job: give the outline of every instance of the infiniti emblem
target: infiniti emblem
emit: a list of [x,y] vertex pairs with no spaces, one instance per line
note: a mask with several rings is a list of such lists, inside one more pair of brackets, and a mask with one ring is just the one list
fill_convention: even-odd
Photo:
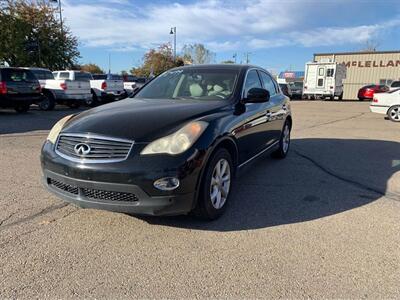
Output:
[[86,155],[90,153],[91,149],[89,145],[84,143],[79,143],[74,146],[74,152],[79,155]]

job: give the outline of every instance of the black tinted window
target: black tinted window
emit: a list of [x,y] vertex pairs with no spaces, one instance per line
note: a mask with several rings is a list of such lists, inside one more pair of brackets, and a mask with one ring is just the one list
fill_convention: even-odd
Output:
[[92,80],[92,78],[91,74],[82,72],[76,72],[75,75],[75,80],[82,81],[88,81]]
[[248,91],[252,88],[262,88],[261,82],[256,70],[252,70],[248,72],[245,84],[245,96],[247,96]]
[[91,77],[93,77],[93,79],[98,80],[105,80],[107,79],[107,75],[105,74],[95,74]]
[[263,72],[260,71],[259,73],[265,89],[269,91],[270,95],[272,96],[276,94],[276,90],[275,85],[272,78],[267,74]]
[[2,80],[5,81],[17,82],[26,81],[34,81],[38,80],[36,78],[31,71],[27,70],[19,69],[3,69],[2,72]]
[[400,81],[394,81],[391,85],[391,87],[400,87]]
[[42,80],[50,79],[54,79],[54,78],[53,74],[49,71],[43,70],[31,70],[31,71],[35,76],[37,79]]

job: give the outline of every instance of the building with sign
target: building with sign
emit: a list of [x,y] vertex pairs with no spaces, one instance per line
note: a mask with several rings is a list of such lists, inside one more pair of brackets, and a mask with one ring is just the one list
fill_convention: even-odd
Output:
[[356,52],[334,53],[320,53],[314,54],[314,61],[319,62],[332,62],[345,63],[347,70],[347,75],[344,81],[344,93],[343,98],[353,100],[357,99],[357,95],[358,91],[362,86],[370,84],[383,84],[390,85],[393,80],[400,80],[400,51],[375,51],[373,52]]
[[305,72],[303,71],[284,71],[279,73],[278,78],[282,79],[286,79],[287,82],[303,82]]

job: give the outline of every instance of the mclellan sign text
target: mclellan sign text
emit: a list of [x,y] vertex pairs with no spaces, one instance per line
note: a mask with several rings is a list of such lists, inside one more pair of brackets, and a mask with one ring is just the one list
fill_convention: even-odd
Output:
[[367,67],[365,68],[385,67],[400,67],[400,60],[394,60],[382,61],[384,60],[377,61],[373,60],[375,61],[351,61],[343,62],[343,64],[345,64],[347,68],[354,67],[358,67],[362,68]]

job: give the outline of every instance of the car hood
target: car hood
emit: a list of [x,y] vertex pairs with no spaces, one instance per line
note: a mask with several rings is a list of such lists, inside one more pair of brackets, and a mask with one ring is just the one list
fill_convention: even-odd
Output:
[[191,120],[195,120],[218,111],[229,105],[224,101],[208,101],[161,99],[145,99],[129,98],[124,100],[101,106],[81,113],[71,119],[62,130],[63,133],[89,133],[102,135],[119,138],[131,139],[137,142],[150,142],[157,138],[164,136],[173,132],[178,129]]

